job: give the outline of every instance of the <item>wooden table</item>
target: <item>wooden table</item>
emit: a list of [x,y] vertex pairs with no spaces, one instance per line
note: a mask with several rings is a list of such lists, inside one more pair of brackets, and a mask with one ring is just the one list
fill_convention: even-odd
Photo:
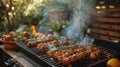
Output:
[[20,64],[20,67],[37,67],[29,61],[19,54],[19,52],[12,50],[5,49],[3,45],[0,45],[0,48],[3,52],[4,53],[8,54],[10,57],[14,59],[14,61],[15,61]]

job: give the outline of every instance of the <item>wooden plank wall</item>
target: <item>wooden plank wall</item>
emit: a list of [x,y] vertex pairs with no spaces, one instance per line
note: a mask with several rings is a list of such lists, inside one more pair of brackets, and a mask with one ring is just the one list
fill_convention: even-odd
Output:
[[[88,33],[89,35],[95,38],[106,40],[114,42],[120,42],[120,7],[116,7],[118,8],[106,9],[102,10],[97,10],[96,12],[96,16],[95,14],[93,18],[91,18],[90,23],[88,23],[90,31],[90,33]],[[97,13],[97,11],[101,12],[99,13]]]

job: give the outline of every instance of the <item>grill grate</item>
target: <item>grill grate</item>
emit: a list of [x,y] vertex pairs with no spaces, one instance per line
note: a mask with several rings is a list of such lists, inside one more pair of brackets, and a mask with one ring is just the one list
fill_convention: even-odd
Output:
[[[46,56],[44,52],[40,52],[36,47],[27,48],[25,45],[25,43],[21,42],[17,43],[17,45],[21,48],[21,52],[25,54],[29,57],[31,57],[31,59],[33,59],[39,64],[41,64],[41,61],[43,66],[46,65],[48,66],[46,67],[59,67],[63,66],[63,65],[59,63],[58,62],[56,59]],[[103,58],[98,61],[97,59],[97,61],[95,60],[90,61],[92,60],[84,60],[78,61],[72,64],[72,66],[77,67],[77,66],[82,67],[92,67],[93,65],[93,67],[99,63],[102,63],[108,60],[109,59],[105,57]],[[107,54],[109,53],[111,56],[112,58],[114,56],[116,52],[112,50],[108,49],[98,46],[100,49],[108,50],[104,53]],[[66,65],[64,65],[66,67],[68,66]]]

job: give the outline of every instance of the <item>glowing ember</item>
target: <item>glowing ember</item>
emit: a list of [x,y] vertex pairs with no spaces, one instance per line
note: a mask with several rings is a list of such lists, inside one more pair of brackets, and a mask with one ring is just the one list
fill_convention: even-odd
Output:
[[36,31],[36,26],[34,25],[31,26],[32,33],[34,36],[37,32]]

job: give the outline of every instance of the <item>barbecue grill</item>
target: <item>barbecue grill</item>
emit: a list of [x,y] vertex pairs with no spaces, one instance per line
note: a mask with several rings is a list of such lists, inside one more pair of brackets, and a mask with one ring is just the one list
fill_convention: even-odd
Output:
[[[58,61],[56,59],[49,57],[43,52],[41,52],[35,47],[28,48],[25,44],[26,43],[20,42],[18,42],[17,45],[21,48],[20,52],[28,57],[34,61],[35,61],[35,63],[39,64],[35,66],[41,66],[42,65],[44,67],[62,67],[62,66],[66,67],[69,65],[65,65],[58,63]],[[119,51],[118,47],[119,43],[108,42],[103,40],[97,39],[96,38],[94,44],[97,44],[95,45],[101,48],[99,49],[103,49],[107,51],[106,54],[108,53],[112,55],[109,57],[113,58],[111,57],[118,57],[119,55],[118,51]],[[98,61],[99,60],[83,60],[77,61],[73,63],[72,62],[72,67],[97,67],[95,66],[100,67],[102,66],[103,67],[103,66],[106,67],[106,63],[108,59],[108,58],[105,57],[103,58],[102,59]]]

